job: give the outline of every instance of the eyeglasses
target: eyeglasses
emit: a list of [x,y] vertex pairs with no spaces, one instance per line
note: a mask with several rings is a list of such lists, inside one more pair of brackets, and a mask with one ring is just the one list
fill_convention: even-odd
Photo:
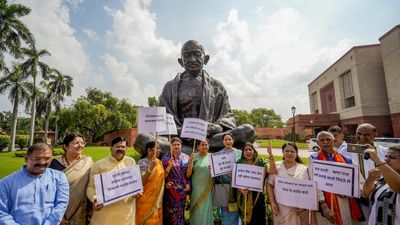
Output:
[[27,156],[33,161],[37,161],[35,162],[40,161],[49,161],[53,158],[51,157],[35,157]]

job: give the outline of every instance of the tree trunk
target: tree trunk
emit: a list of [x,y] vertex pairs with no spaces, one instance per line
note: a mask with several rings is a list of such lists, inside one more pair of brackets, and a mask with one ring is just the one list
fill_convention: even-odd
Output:
[[58,121],[59,117],[57,113],[56,117],[55,132],[55,145],[59,144],[58,143],[58,138],[59,134],[57,133],[59,133],[58,126]]
[[45,121],[45,129],[44,138],[44,142],[47,143],[48,139],[48,135],[49,121],[49,116],[46,116]]
[[14,151],[15,147],[15,140],[17,127],[18,113],[18,106],[19,98],[18,93],[16,97],[15,95],[13,110],[12,117],[12,123],[10,140],[11,140],[9,147],[9,151]]
[[[30,131],[29,146],[33,145],[34,134],[35,130],[35,126],[36,108],[36,90],[34,90],[34,93],[32,97],[31,117],[30,126]],[[33,81],[35,89],[36,89],[36,78],[34,75]]]

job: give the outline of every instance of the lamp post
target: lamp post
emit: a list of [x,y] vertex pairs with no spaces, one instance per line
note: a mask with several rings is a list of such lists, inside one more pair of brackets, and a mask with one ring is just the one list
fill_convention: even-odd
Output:
[[294,106],[292,106],[291,109],[293,117],[292,118],[293,125],[292,132],[292,136],[294,144],[296,142],[295,129],[295,115],[296,107]]

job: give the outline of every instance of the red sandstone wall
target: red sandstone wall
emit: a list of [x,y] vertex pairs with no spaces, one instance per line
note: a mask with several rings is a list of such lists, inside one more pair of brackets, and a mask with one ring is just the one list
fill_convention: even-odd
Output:
[[128,145],[129,147],[133,146],[133,144],[137,135],[137,128],[125,128],[106,135],[104,137],[104,141],[110,146],[113,139],[118,136],[122,136],[126,138],[128,141]]

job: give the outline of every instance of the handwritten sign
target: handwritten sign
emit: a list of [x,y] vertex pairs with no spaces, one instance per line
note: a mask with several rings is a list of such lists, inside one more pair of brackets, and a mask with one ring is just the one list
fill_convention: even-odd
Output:
[[230,172],[232,172],[233,166],[236,162],[236,159],[233,151],[220,151],[220,152],[209,154],[209,164],[211,167],[211,173],[212,177],[214,177],[222,175],[227,174]]
[[320,190],[347,196],[354,197],[360,197],[359,170],[359,166],[357,165],[340,163],[328,161],[312,160],[313,179],[318,183],[318,187]]
[[177,135],[177,128],[174,119],[173,115],[167,113],[166,116],[166,128],[168,128],[164,131],[159,132],[159,135]]
[[164,131],[166,130],[166,111],[165,107],[141,107],[143,108],[138,108],[138,132],[141,133],[152,133]]
[[205,140],[207,135],[207,125],[208,125],[207,121],[202,120],[197,118],[185,118],[184,121],[182,128],[181,137],[184,138],[190,138],[200,140]]
[[275,189],[275,197],[277,202],[283,205],[300,208],[303,209],[318,210],[317,189],[317,185],[316,181],[304,180],[300,180],[292,178],[287,178],[276,176],[274,185]]
[[140,169],[138,165],[133,166],[95,175],[94,177],[96,194],[97,198],[97,202],[100,204],[108,205],[130,196],[144,192],[143,191],[142,181],[141,178]]
[[233,168],[232,177],[232,184],[231,186],[236,188],[247,189],[253,191],[259,192],[263,192],[264,179],[265,173],[265,167],[255,166],[256,165],[238,164],[234,164]]

